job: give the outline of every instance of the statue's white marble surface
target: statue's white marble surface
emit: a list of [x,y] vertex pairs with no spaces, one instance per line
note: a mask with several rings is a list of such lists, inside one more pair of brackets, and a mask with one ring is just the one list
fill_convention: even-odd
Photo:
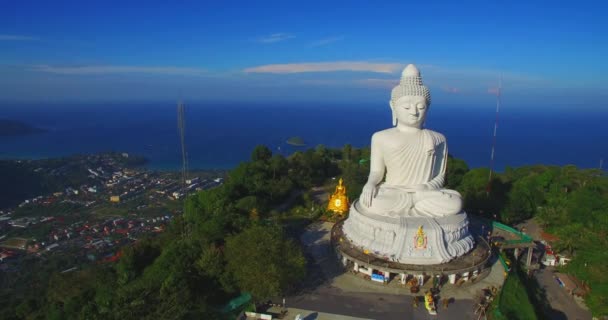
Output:
[[[430,264],[446,262],[469,251],[473,246],[473,240],[468,231],[468,220],[466,214],[462,209],[462,201],[458,192],[444,188],[447,159],[447,142],[442,134],[423,128],[430,102],[430,91],[423,85],[419,71],[415,66],[410,64],[403,71],[400,84],[393,89],[390,102],[394,127],[376,133],[372,136],[371,149],[370,174],[359,200],[354,202],[344,226],[344,232],[350,240],[361,247],[404,263],[421,264]],[[412,241],[418,241],[424,237],[424,245],[414,245]]]

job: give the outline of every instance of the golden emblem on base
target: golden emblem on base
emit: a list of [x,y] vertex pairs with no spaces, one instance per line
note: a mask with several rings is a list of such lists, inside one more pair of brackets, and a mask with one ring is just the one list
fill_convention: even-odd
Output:
[[329,201],[327,209],[336,213],[340,215],[344,215],[349,209],[349,201],[346,195],[346,188],[343,184],[343,179],[340,177],[338,186],[336,186],[335,192],[329,197]]
[[427,245],[427,238],[423,230],[423,226],[419,226],[418,231],[415,237],[414,238],[414,245],[416,249],[426,249]]

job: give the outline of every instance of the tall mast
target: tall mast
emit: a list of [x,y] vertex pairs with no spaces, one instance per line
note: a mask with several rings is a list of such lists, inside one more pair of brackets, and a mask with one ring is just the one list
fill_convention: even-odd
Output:
[[491,150],[490,163],[490,170],[487,188],[487,193],[489,193],[491,189],[491,182],[493,174],[494,169],[495,157],[496,141],[497,131],[498,125],[499,113],[501,102],[502,78],[502,74],[499,78],[499,84],[497,89],[495,93],[496,95],[496,108],[494,128],[493,134],[493,138]]
[[185,141],[185,107],[182,101],[180,100],[177,105],[178,121],[178,128],[180,137],[181,151],[182,161],[181,176],[182,188],[184,189],[186,188],[187,172],[188,168],[186,148]]
[[182,160],[181,177],[181,188],[180,192],[183,192],[184,194],[182,201],[182,238],[186,238],[189,233],[188,226],[184,218],[186,203],[186,184],[188,169],[188,165],[186,148],[185,139],[185,107],[182,101],[180,100],[177,105],[178,121],[178,129],[180,137],[181,151]]

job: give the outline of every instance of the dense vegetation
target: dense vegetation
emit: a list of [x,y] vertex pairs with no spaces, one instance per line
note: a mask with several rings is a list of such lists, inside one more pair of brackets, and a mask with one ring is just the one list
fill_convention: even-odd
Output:
[[[122,250],[122,257],[116,265],[85,266],[82,261],[63,256],[53,256],[44,264],[34,264],[29,257],[18,272],[0,272],[0,297],[3,301],[1,315],[12,315],[12,319],[107,319],[130,318],[152,319],[227,318],[228,314],[220,312],[226,302],[244,292],[251,293],[255,302],[278,297],[293,291],[306,274],[306,262],[296,239],[301,227],[322,213],[323,207],[314,206],[310,188],[325,185],[329,189],[336,184],[330,178],[340,176],[344,178],[351,199],[358,197],[369,171],[369,149],[355,149],[348,145],[341,149],[328,149],[322,146],[286,157],[272,153],[268,148],[259,146],[252,153],[251,161],[243,163],[234,169],[221,187],[199,193],[187,199],[183,216],[176,218],[169,229],[159,237],[142,240]],[[559,247],[573,253],[574,259],[567,269],[591,285],[592,292],[587,301],[595,314],[606,314],[607,280],[602,268],[607,260],[606,246],[608,181],[599,171],[562,167],[532,166],[506,170],[495,175],[488,186],[489,171],[483,168],[470,170],[464,162],[450,157],[448,165],[447,187],[457,189],[464,195],[467,211],[511,224],[536,216],[549,230],[560,237]],[[80,270],[64,273],[57,272],[78,265]]]
[[586,303],[595,315],[608,315],[608,276],[605,265],[608,260],[608,253],[605,249],[608,245],[608,178],[599,170],[594,169],[582,170],[572,166],[561,167],[537,165],[517,168],[507,168],[504,173],[496,174],[488,187],[489,171],[484,168],[474,169],[466,172],[457,188],[465,198],[465,206],[469,212],[483,215],[489,218],[495,218],[507,224],[512,224],[534,217],[541,223],[546,232],[556,235],[559,239],[554,245],[557,252],[564,252],[573,257],[572,262],[563,268],[565,272],[571,273],[590,286],[591,292],[586,298]]
[[534,320],[538,318],[535,312],[535,309],[531,302],[532,298],[527,295],[526,288],[527,276],[518,270],[514,270],[507,278],[504,283],[499,295],[496,299],[497,304],[499,306],[499,312],[494,311],[493,319],[524,320]]

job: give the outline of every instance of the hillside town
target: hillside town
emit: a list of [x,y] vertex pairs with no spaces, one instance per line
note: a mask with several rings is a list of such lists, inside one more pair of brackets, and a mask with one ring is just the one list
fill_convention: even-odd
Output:
[[[20,258],[31,255],[44,259],[48,255],[60,252],[69,254],[84,262],[99,263],[115,261],[120,257],[120,248],[145,236],[163,232],[171,220],[182,212],[183,199],[191,193],[216,187],[224,183],[220,172],[216,178],[209,173],[202,173],[204,178],[195,175],[183,180],[177,173],[157,172],[127,165],[113,154],[106,153],[77,157],[58,166],[42,166],[32,169],[38,174],[63,177],[85,172],[86,176],[81,180],[86,182],[79,185],[67,186],[61,190],[21,200],[17,206],[0,209],[0,269],[7,272],[18,271]],[[117,157],[127,159],[130,155],[123,153]]]

